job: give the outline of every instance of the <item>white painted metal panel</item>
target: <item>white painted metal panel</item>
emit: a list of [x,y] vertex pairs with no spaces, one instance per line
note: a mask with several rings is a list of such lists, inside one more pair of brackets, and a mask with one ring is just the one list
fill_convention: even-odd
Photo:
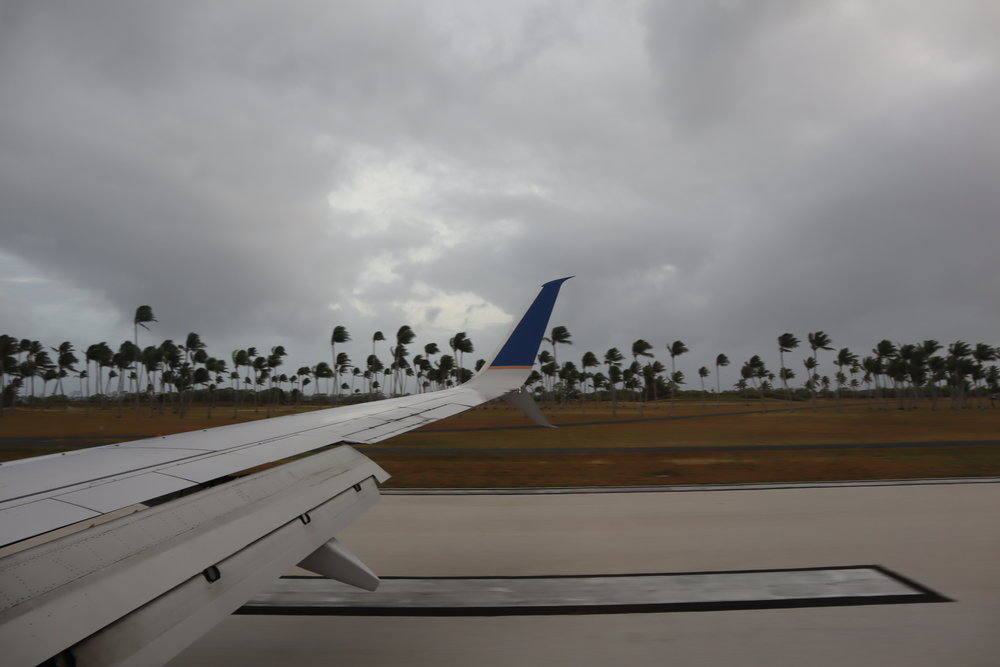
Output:
[[409,405],[399,408],[395,408],[379,412],[374,416],[387,421],[393,421],[403,419],[417,413],[421,412],[421,408],[416,405]]
[[88,508],[101,513],[106,513],[187,488],[192,485],[184,480],[154,472],[140,474],[117,479],[81,490],[55,496],[59,500]]
[[[99,512],[47,498],[14,507],[7,508],[0,512],[0,533],[3,537],[3,544],[10,544],[58,527],[100,516]],[[52,526],[41,531],[40,527]]]
[[164,468],[162,472],[167,475],[197,483],[205,483],[225,476],[235,471],[244,470],[255,466],[254,459],[246,456],[239,452],[227,452],[214,455],[208,458],[199,460],[195,462]]
[[468,406],[456,404],[446,404],[437,406],[423,411],[419,415],[430,421],[434,421],[446,418],[462,412],[468,410]]
[[359,432],[371,428],[379,427],[385,424],[387,420],[375,417],[363,417],[339,424],[332,428],[339,434],[346,435],[352,433]]
[[151,468],[157,465],[195,456],[202,452],[187,450],[181,451],[148,447],[130,449],[126,452],[119,447],[115,445],[71,452],[64,456],[47,458],[32,466],[0,466],[0,508],[5,506],[7,502],[46,490],[57,491],[88,481],[104,479],[125,473]]
[[364,442],[371,442],[386,437],[391,434],[401,433],[419,427],[429,421],[419,416],[412,416],[387,423],[377,427],[369,428],[348,434],[349,439]]

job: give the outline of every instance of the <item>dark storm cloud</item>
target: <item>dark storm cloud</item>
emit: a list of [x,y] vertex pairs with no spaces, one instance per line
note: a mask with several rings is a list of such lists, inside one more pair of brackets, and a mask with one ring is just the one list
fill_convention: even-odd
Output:
[[[575,333],[574,355],[647,338],[659,348],[679,337],[689,344],[687,375],[722,351],[739,359],[770,350],[778,333],[826,330],[840,344],[865,349],[882,337],[996,340],[999,272],[990,252],[1000,240],[998,182],[997,10],[989,3],[891,3],[876,6],[830,2],[530,2],[472,6],[465,2],[401,3],[6,3],[0,21],[0,251],[12,258],[0,280],[3,330],[26,336],[7,304],[41,331],[116,340],[137,304],[150,303],[161,320],[151,337],[176,337],[197,329],[222,356],[235,346],[284,344],[306,364],[325,358],[330,327],[344,323],[358,339],[350,352],[360,359],[375,328],[390,334],[405,321],[415,326],[419,345],[468,328],[484,356],[538,283],[571,274],[556,318]],[[90,312],[111,307],[108,330]]]

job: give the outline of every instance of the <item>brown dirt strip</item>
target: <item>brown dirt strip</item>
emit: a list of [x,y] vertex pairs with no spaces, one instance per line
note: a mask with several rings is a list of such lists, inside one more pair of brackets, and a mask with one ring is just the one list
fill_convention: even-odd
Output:
[[[619,406],[619,415],[613,418],[609,406],[569,406],[545,411],[551,422],[564,428],[540,429],[508,406],[487,405],[381,444],[361,448],[393,475],[388,486],[419,488],[666,485],[712,483],[827,481],[941,477],[1000,476],[1000,410],[900,410],[823,402],[813,411],[811,406],[770,403],[748,407],[739,402],[714,406],[678,402],[675,412],[666,404],[646,404],[641,415],[637,405]],[[194,411],[182,420],[173,415],[125,414],[120,419],[110,410],[19,410],[0,418],[0,461],[19,458],[258,419],[266,416],[266,410],[243,409],[234,421],[231,407],[219,408],[211,420],[204,411]],[[303,411],[283,408],[281,414]]]
[[939,477],[980,477],[1000,473],[1000,449],[993,447],[959,447],[946,449],[924,448],[913,449],[885,448],[876,452],[842,451],[823,449],[792,452],[784,451],[714,452],[710,457],[701,452],[602,452],[541,454],[537,453],[500,453],[471,456],[467,453],[406,453],[370,451],[366,454],[393,475],[385,486],[397,488],[463,488],[664,485],[897,479]]
[[880,449],[935,448],[1000,446],[1000,440],[985,441],[909,442],[806,444],[783,445],[661,446],[630,447],[626,446],[607,446],[551,448],[507,448],[477,449],[416,446],[354,445],[355,448],[368,453],[376,452],[399,453],[417,450],[427,454],[465,454],[476,455],[505,453],[512,454],[566,454],[587,453],[591,454],[610,453],[637,453],[641,452],[664,453],[695,452],[772,451],[834,450],[857,449]]
[[[708,418],[766,414],[770,412],[790,412],[821,409],[865,407],[865,404],[860,404],[829,405],[817,406],[817,408],[803,407],[798,407],[769,410],[749,410],[714,412],[680,415],[671,415],[655,417],[617,418],[600,420],[580,421],[557,421],[555,426],[559,428],[612,425],[685,420]],[[424,433],[491,431],[496,430],[516,430],[540,428],[537,424],[519,424],[472,426],[465,427],[452,425],[443,427],[425,427],[418,430]]]

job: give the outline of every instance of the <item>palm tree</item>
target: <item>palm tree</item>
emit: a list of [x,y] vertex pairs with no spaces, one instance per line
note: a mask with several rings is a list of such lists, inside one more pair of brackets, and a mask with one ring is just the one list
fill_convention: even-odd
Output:
[[907,371],[912,391],[912,409],[919,408],[922,391],[922,387],[926,384],[928,380],[929,360],[922,345],[912,345],[912,352],[908,358],[907,367]]
[[[571,335],[567,328],[563,326],[556,326],[551,331],[550,336],[543,337],[543,341],[549,343],[552,349],[552,362],[556,363],[556,368],[559,369],[556,350],[556,344],[572,344]],[[554,395],[555,386],[554,377],[558,374],[558,370],[551,378],[551,383]],[[560,403],[564,397],[560,395]]]
[[221,374],[226,371],[226,362],[222,360],[210,357],[205,361],[204,368],[199,370],[204,370],[206,379],[198,380],[198,375],[196,371],[196,382],[207,385],[209,396],[207,418],[211,419],[215,401],[215,393],[218,385],[222,380]]
[[[4,404],[7,399],[6,391],[8,387],[6,377],[15,373],[17,364],[16,357],[20,350],[19,341],[13,337],[5,334],[0,336],[0,416],[2,416]],[[11,395],[12,406],[15,397]]]
[[123,382],[125,377],[125,373],[131,369],[137,360],[139,355],[139,351],[132,341],[126,340],[121,344],[117,353],[115,353],[112,360],[114,365],[118,370],[118,390],[117,403],[118,411],[117,415],[120,419],[124,393]]
[[351,337],[346,327],[338,325],[333,328],[330,341],[331,345],[331,354],[332,368],[334,376],[335,393],[331,392],[330,399],[331,406],[339,397],[339,367],[335,350],[336,344],[341,344],[350,341]]
[[[233,350],[231,357],[234,369],[238,380],[240,376],[239,369],[245,366],[249,368],[251,364],[247,349]],[[242,392],[237,387],[232,416],[234,420],[237,416]]]
[[707,367],[703,366],[698,369],[698,373],[700,380],[703,397],[704,405],[707,403],[707,393],[705,387],[705,379],[710,376],[710,371]]
[[[320,383],[319,382],[320,379],[328,379],[334,377],[334,370],[325,362],[320,362],[312,368],[312,374],[316,381],[316,385],[314,390],[314,394],[318,392]],[[361,373],[359,369],[355,368],[356,374]]]
[[[347,353],[341,352],[336,355],[334,370],[333,368],[335,381],[339,381],[339,375],[348,373],[352,367],[352,361]],[[342,383],[333,389],[337,392],[338,399],[342,388],[346,387],[346,383]]]
[[[138,343],[138,329],[140,326],[148,331],[147,323],[157,321],[151,308],[149,305],[142,305],[136,309],[134,317],[134,337],[133,342],[137,350],[140,349]],[[136,413],[138,416],[138,411],[139,395],[138,386],[136,386],[134,401]],[[138,365],[139,359],[137,354],[135,371],[137,376],[137,385],[138,383]]]
[[782,367],[779,371],[779,376],[783,383],[786,389],[789,402],[789,410],[791,410],[790,395],[790,391],[787,387],[787,381],[794,379],[795,375],[794,371],[789,368]]
[[786,352],[790,352],[798,347],[800,343],[799,339],[791,333],[784,333],[778,337],[780,364],[779,377],[782,379],[784,392],[786,400],[790,402],[791,398],[790,390],[787,384],[783,354]]
[[545,378],[548,386],[552,388],[553,394],[555,390],[555,381],[558,375],[559,367],[555,361],[550,361],[544,364],[540,367],[540,371]]
[[254,397],[254,411],[258,413],[261,394],[260,387],[267,376],[267,358],[256,353],[256,348],[248,348],[248,354],[251,358],[252,377],[252,381]]
[[624,358],[618,348],[614,347],[607,350],[604,356],[604,362],[608,367],[608,382],[610,387],[612,399],[612,415],[617,416],[617,402],[616,385],[620,380],[620,366]]
[[875,380],[881,371],[880,363],[875,357],[869,356],[865,356],[860,363],[861,369],[865,371],[863,381],[868,385],[869,397],[869,406],[870,408],[874,400],[875,389],[873,389],[872,384]]
[[[990,406],[995,408],[995,398],[997,393],[1000,392],[1000,368],[992,364],[986,372],[984,380],[990,392]],[[998,355],[1000,355],[1000,349],[998,349]]]
[[971,356],[972,350],[968,343],[960,340],[948,346],[949,355],[947,361],[952,380],[952,408],[965,408],[965,376],[969,374],[973,366],[972,362],[967,357]]
[[[367,358],[366,371],[366,378],[368,381],[368,393],[371,394],[373,390],[372,386],[372,382],[374,382],[374,371],[372,371],[371,360],[373,357],[377,358],[376,351],[376,343],[382,341],[386,340],[383,332],[379,330],[374,333],[372,337],[372,354]],[[385,367],[379,361],[380,369]]]
[[[689,351],[683,342],[679,340],[677,340],[666,346],[671,358],[671,379],[676,373],[675,362],[676,357]],[[675,402],[675,387],[683,382],[674,382],[672,378],[671,381],[671,410],[673,410]]]
[[[749,405],[749,401],[747,391],[749,387],[746,377],[742,377],[734,384],[734,388],[743,395],[745,405]],[[741,376],[743,372],[743,367],[741,367]]]
[[399,393],[399,380],[404,369],[401,362],[408,354],[407,350],[405,346],[411,344],[415,337],[415,334],[410,326],[405,324],[397,330],[396,337],[396,345],[393,351],[394,360],[393,364],[395,371],[393,393]]
[[744,380],[749,380],[753,387],[758,390],[762,412],[766,409],[764,392],[767,385],[767,378],[770,376],[762,359],[759,355],[753,355],[741,368],[741,378]]
[[472,341],[467,337],[465,331],[456,334],[453,338],[449,339],[449,345],[453,351],[457,360],[457,365],[456,376],[457,380],[456,384],[460,384],[465,381],[465,376],[463,364],[464,353],[472,353],[474,349]]
[[[646,364],[643,368],[643,377],[644,385],[651,394],[653,402],[658,400],[657,386],[658,382],[663,382],[660,376],[666,369],[657,359],[652,362]],[[670,390],[669,386],[666,388]]]
[[[537,360],[540,369],[549,364],[554,363],[554,359],[548,350],[540,350],[537,356]],[[543,374],[543,392],[546,396],[546,400],[548,400],[548,396],[553,389]]]
[[600,391],[608,387],[608,378],[602,373],[598,372],[592,374],[591,380],[597,400],[599,401]]
[[378,376],[384,369],[384,365],[374,353],[368,357],[366,365],[369,383],[369,394],[373,395],[368,400],[374,400],[374,394],[381,386],[377,381]]
[[566,361],[558,371],[558,376],[561,382],[559,383],[563,386],[562,395],[565,396],[572,393],[579,378],[579,372],[575,364],[571,361]]
[[929,381],[931,392],[931,403],[932,410],[936,410],[939,393],[938,382],[946,381],[948,377],[947,367],[947,363],[945,359],[938,355],[933,355],[927,361],[927,368],[929,372]]
[[271,415],[272,396],[275,402],[279,402],[281,398],[280,382],[278,394],[274,396],[273,387],[276,369],[282,365],[284,357],[288,354],[283,346],[279,345],[271,348],[271,352],[266,361],[270,381],[269,385],[267,407],[267,414]]
[[165,368],[160,377],[161,389],[171,401],[173,411],[177,412],[180,408],[174,398],[173,392],[167,392],[167,386],[168,384],[178,388],[176,381],[183,359],[180,347],[175,344],[170,338],[161,343],[159,347]]
[[[983,343],[977,343],[971,353],[976,365],[976,384],[981,380],[985,380],[986,376],[985,363],[997,360],[997,349]],[[985,407],[985,381],[982,390],[980,393],[979,408]],[[974,390],[979,388],[974,385]]]
[[301,404],[301,398],[302,398],[305,386],[311,382],[312,369],[308,366],[301,366],[296,372],[296,376],[299,387],[299,392],[298,403]]
[[140,359],[143,369],[145,370],[147,379],[146,392],[149,396],[150,409],[149,413],[152,417],[156,406],[155,393],[156,372],[160,370],[163,360],[163,356],[160,347],[151,345],[144,348],[140,354]]
[[812,399],[812,406],[815,411],[816,405],[816,387],[819,383],[819,376],[816,371],[817,363],[815,357],[810,356],[803,360],[803,364],[806,370],[806,380],[805,387],[810,392]]
[[[642,376],[641,371],[641,367],[638,361],[639,356],[652,358],[654,355],[649,350],[654,349],[652,345],[643,339],[638,339],[632,343],[632,353],[633,359],[632,378],[637,389]],[[643,396],[640,393],[640,416],[643,414],[644,406]]]
[[[101,382],[100,371],[101,367],[98,361],[102,353],[102,349],[110,351],[107,347],[106,343],[103,342],[99,344],[92,344],[88,346],[84,355],[85,365],[89,372],[91,361],[95,366],[95,371],[97,374],[97,393],[100,394]],[[90,373],[88,372],[85,394],[86,393],[88,397],[87,408],[89,412],[90,404],[89,399],[91,395],[89,386],[90,382]]]
[[110,393],[112,380],[118,377],[118,373],[113,369],[113,360],[112,362],[112,370],[109,371],[106,385],[105,386],[105,394]]
[[[832,342],[828,335],[821,331],[807,334],[808,341],[813,354],[815,372],[818,374],[818,349],[832,350]],[[815,385],[814,387],[814,402],[815,400]]]
[[669,387],[671,394],[671,404],[673,409],[674,395],[677,387],[685,383],[685,377],[683,371],[673,371],[670,376]]
[[553,360],[557,362],[556,345],[559,344],[572,344],[571,338],[571,334],[565,326],[557,326],[552,329],[549,337],[543,337],[544,342],[549,342],[552,348]]
[[438,362],[437,370],[439,383],[442,388],[449,386],[451,376],[455,367],[455,360],[453,356],[449,355],[442,355]]
[[423,354],[418,354],[413,357],[412,365],[415,370],[417,389],[418,394],[423,392],[423,388],[422,384],[426,373],[430,365]]
[[[85,392],[85,387],[89,386],[89,373],[84,369],[77,372],[77,376],[80,381],[80,392],[86,402],[90,398]],[[2,402],[2,397],[0,397],[0,402]],[[89,404],[88,406],[88,412],[89,410]]]
[[194,357],[197,352],[206,348],[206,344],[202,340],[198,334],[194,332],[188,332],[184,345],[179,347],[185,354],[188,363],[193,365],[194,361]]
[[44,373],[41,375],[43,383],[42,393],[41,397],[44,403],[46,388],[49,381],[58,380],[59,374],[55,368],[50,366],[50,367],[44,369]]
[[730,361],[725,354],[718,354],[715,361],[717,380],[717,392],[716,397],[718,406],[721,393],[720,386],[720,368],[730,365]]
[[25,359],[21,364],[22,372],[21,370],[22,377],[30,377],[30,394],[33,399],[35,394],[34,377],[43,375],[47,364],[49,363],[48,355],[43,346],[40,342],[36,340],[22,339],[20,346],[20,351],[25,354]]
[[884,381],[880,387],[879,376],[886,374],[886,361],[897,354],[897,347],[890,341],[883,338],[872,350],[876,360],[878,369],[875,379],[875,390],[881,407],[885,408]]
[[836,396],[838,401],[838,410],[840,410],[839,402],[841,397],[840,391],[843,385],[846,381],[846,377],[843,372],[844,366],[852,367],[858,363],[858,356],[845,347],[839,350],[835,363],[838,367],[837,384]]
[[[581,367],[585,374],[589,373],[588,369],[600,366],[600,362],[595,354],[590,351],[586,351],[581,358]],[[596,401],[597,395],[596,387],[592,381],[592,387]],[[581,401],[581,406],[583,405],[583,401]]]
[[[65,392],[62,383],[62,379],[66,376],[68,372],[75,372],[74,365],[78,362],[78,358],[74,355],[74,347],[71,342],[65,341],[56,348],[51,348],[56,354],[56,365],[58,369],[57,376],[57,390],[61,395],[65,396]],[[64,408],[68,410],[69,404],[67,397]]]

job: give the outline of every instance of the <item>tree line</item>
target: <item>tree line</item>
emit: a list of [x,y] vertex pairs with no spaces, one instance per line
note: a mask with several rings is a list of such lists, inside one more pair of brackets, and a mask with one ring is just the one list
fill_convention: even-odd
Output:
[[[69,400],[64,380],[73,376],[80,381],[78,394],[88,405],[114,402],[120,414],[129,401],[137,413],[144,404],[151,413],[168,409],[183,416],[194,400],[207,404],[210,412],[219,401],[232,405],[234,416],[244,402],[269,412],[278,403],[326,403],[333,405],[450,387],[466,381],[486,363],[482,358],[466,369],[464,355],[474,353],[473,341],[462,331],[448,340],[449,355],[432,341],[411,357],[411,347],[417,335],[408,324],[400,327],[391,341],[379,330],[372,335],[372,352],[359,365],[336,347],[353,340],[346,326],[334,326],[330,338],[330,358],[288,373],[281,370],[288,351],[279,344],[268,351],[252,347],[232,351],[227,358],[211,356],[199,334],[190,332],[181,344],[169,339],[155,345],[139,346],[139,330],[157,321],[150,306],[142,305],[134,313],[132,337],[114,349],[103,341],[79,350],[68,340],[53,348],[31,339],[0,334],[0,409],[17,404],[35,405]],[[863,357],[845,347],[835,351],[831,338],[823,330],[806,334],[805,344],[791,332],[776,337],[780,367],[774,373],[757,354],[740,364],[738,378],[731,388],[746,398],[780,398],[791,401],[865,394],[873,404],[885,408],[892,397],[900,408],[916,408],[926,399],[934,409],[947,396],[953,408],[969,407],[971,397],[981,406],[1000,389],[1000,348],[958,340],[946,346],[934,340],[902,344],[882,339]],[[657,360],[655,346],[643,339],[636,339],[626,353],[613,346],[601,356],[586,350],[579,360],[558,360],[559,347],[572,344],[572,335],[565,326],[553,327],[525,384],[543,398],[562,404],[569,400],[609,400],[615,412],[620,398],[640,404],[669,397],[671,407],[688,379],[676,367],[676,359],[690,351],[680,339],[665,345],[671,368]],[[722,352],[714,358],[714,392],[711,388],[712,368],[699,367],[700,395],[722,395],[721,370],[731,362]],[[801,385],[793,384],[798,372],[786,364],[785,355],[801,347],[810,351],[802,361]],[[832,358],[821,367],[820,352],[835,352]],[[389,343],[387,356],[378,351],[378,343]]]

